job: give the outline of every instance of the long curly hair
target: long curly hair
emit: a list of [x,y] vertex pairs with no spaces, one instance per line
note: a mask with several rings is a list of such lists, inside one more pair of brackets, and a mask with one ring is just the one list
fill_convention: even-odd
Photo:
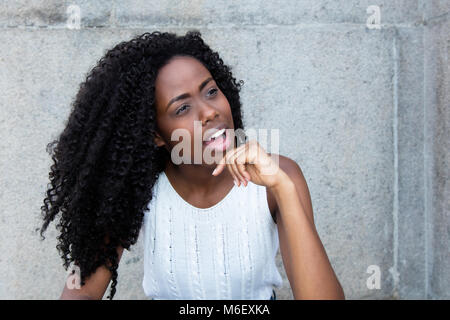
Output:
[[61,134],[46,147],[53,161],[42,212],[43,224],[40,229],[41,241],[45,239],[43,235],[49,224],[61,212],[59,222],[56,227],[59,232],[57,248],[64,262],[65,271],[73,263],[80,269],[80,284],[84,286],[86,278],[104,264],[112,274],[112,283],[108,299],[112,300],[116,292],[118,261],[117,249],[119,245],[126,249],[137,242],[144,215],[153,196],[152,192],[154,184],[170,159],[170,155],[164,147],[157,147],[154,141],[156,127],[155,80],[159,69],[166,65],[173,56],[191,56],[203,63],[229,101],[235,128],[243,129],[240,98],[239,94],[243,81],[236,82],[231,72],[231,68],[224,64],[218,53],[205,44],[198,30],[190,30],[183,36],[165,32],[147,32],[128,41],[121,42],[108,50],[87,75],[71,105],[71,113]]

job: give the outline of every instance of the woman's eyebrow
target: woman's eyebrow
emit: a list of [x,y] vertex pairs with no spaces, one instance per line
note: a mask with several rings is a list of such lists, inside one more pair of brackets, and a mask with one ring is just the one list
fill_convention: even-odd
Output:
[[[190,96],[188,93],[184,93],[170,100],[166,108],[166,110],[168,109],[171,104],[179,100],[184,99]],[[200,91],[206,86],[209,81],[214,80],[212,79],[214,78],[210,77],[205,80],[199,85],[199,91]]]

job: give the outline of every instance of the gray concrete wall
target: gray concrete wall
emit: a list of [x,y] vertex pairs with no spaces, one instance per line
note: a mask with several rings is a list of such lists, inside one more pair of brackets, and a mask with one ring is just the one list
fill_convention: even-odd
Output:
[[[40,225],[40,209],[48,181],[50,161],[44,147],[60,133],[79,84],[107,49],[138,34],[159,30],[182,34],[191,29],[200,29],[205,40],[231,66],[236,78],[246,81],[242,91],[244,122],[247,127],[279,128],[281,140],[280,153],[296,160],[304,172],[311,194],[317,229],[348,299],[450,299],[450,264],[449,119],[449,83],[450,1],[427,0],[365,1],[288,0],[282,1],[143,1],[10,1],[2,1],[0,12],[0,204],[2,208],[0,231],[0,299],[54,299],[59,297],[67,277],[55,247],[57,232],[53,225],[47,230],[45,242],[40,242],[36,230]],[[115,299],[146,299],[141,286],[143,271],[142,238],[136,245],[124,253],[119,270],[119,282]],[[381,29],[370,29],[366,26],[368,5],[378,5],[381,10]],[[77,4],[81,10],[81,29],[68,29],[67,6]],[[378,265],[381,271],[381,289],[369,289],[366,284],[369,265]],[[279,299],[293,299],[279,254],[278,265],[284,279],[284,288],[278,291]]]
[[450,5],[449,1],[440,1],[433,1],[433,5],[426,7],[425,16],[428,23],[424,31],[424,45],[426,49],[424,55],[424,93],[425,99],[424,103],[426,112],[424,120],[424,129],[425,139],[424,152],[426,156],[425,169],[425,192],[426,232],[427,236],[426,245],[426,264],[425,268],[426,276],[429,281],[426,285],[426,296],[450,299],[450,279],[449,275],[450,257],[450,138],[450,96],[449,92],[450,84],[450,21],[449,17]]

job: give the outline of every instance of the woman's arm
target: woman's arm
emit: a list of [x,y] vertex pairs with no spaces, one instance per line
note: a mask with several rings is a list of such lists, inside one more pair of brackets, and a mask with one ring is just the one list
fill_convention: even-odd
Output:
[[286,157],[280,156],[280,167],[271,154],[270,157],[255,139],[227,152],[212,174],[218,176],[226,167],[239,186],[241,182],[246,186],[249,181],[266,187],[273,195],[277,203],[276,217],[280,242],[280,249],[288,278],[290,282],[293,293],[295,299],[345,299],[342,288],[334,272],[315,228],[310,197],[306,183],[300,168],[294,161]]
[[[345,299],[343,290],[333,270],[315,227],[309,195],[306,183],[300,168],[293,160],[283,157],[288,160],[288,170],[282,171],[282,179],[275,185],[269,188],[276,200],[278,206],[277,215],[277,224],[280,243],[280,250],[285,268],[295,299]],[[303,199],[304,205],[299,199]]]
[[[85,280],[85,284],[78,289],[73,287],[72,289],[67,286],[67,279],[63,291],[59,299],[62,300],[102,300],[102,299],[111,280],[112,275],[108,268],[104,265],[99,267],[98,267],[96,271],[92,274]],[[118,260],[119,264],[124,249],[121,245],[117,248]]]

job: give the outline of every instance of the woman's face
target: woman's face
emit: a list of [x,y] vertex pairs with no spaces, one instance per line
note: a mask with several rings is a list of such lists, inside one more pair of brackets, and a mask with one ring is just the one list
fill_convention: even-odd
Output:
[[[203,64],[193,57],[177,56],[159,70],[155,83],[155,102],[157,117],[157,134],[154,142],[159,146],[164,146],[170,153],[175,145],[181,142],[184,138],[176,138],[175,141],[171,141],[172,132],[176,129],[183,129],[190,136],[191,158],[191,163],[194,163],[194,121],[197,121],[196,137],[201,139],[198,144],[201,148],[202,155],[206,146],[203,142],[204,135],[214,131],[206,131],[219,126],[234,129],[233,119],[229,102],[218,86],[208,70]],[[215,150],[210,153],[214,157]],[[178,153],[183,156],[183,151]]]

